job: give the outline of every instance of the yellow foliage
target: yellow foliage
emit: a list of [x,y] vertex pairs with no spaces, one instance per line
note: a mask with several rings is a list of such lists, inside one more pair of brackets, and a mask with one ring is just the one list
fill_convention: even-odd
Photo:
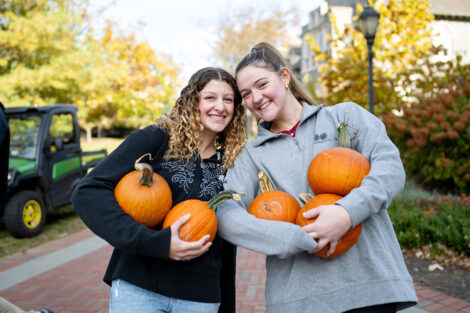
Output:
[[232,12],[223,19],[219,26],[217,31],[218,37],[215,42],[214,46],[215,54],[221,65],[223,67],[233,72],[237,64],[249,51],[254,44],[259,41],[267,41],[271,43],[279,49],[288,49],[289,39],[288,29],[289,25],[295,25],[299,20],[297,12],[294,8],[285,11],[275,8],[261,11],[255,7],[248,7],[238,11]]
[[0,33],[0,45],[6,56],[0,59],[0,97],[6,106],[41,105],[60,103],[75,103],[80,107],[79,114],[81,127],[110,127],[115,126],[135,128],[151,123],[173,103],[176,97],[176,91],[180,86],[178,69],[168,56],[156,53],[147,42],[137,40],[134,33],[121,30],[115,21],[107,21],[99,36],[93,29],[95,21],[89,9],[88,0],[48,0],[34,1],[4,0],[0,6],[0,16],[5,16]]
[[[410,74],[409,69],[415,66],[419,60],[429,59],[431,55],[432,39],[430,24],[433,20],[432,14],[428,13],[428,0],[390,0],[386,1],[369,1],[381,15],[373,49],[374,53],[374,77],[376,112],[380,114],[394,109],[403,97],[402,89]],[[367,92],[368,86],[368,51],[366,42],[361,32],[352,25],[346,25],[343,33],[338,29],[335,15],[330,13],[330,20],[332,24],[332,33],[327,36],[331,51],[335,51],[333,55],[328,55],[326,51],[321,51],[311,35],[305,38],[315,55],[314,60],[322,65],[318,68],[320,76],[319,80],[327,90],[327,94],[321,101],[327,105],[345,101],[354,101],[367,108],[368,103]],[[353,20],[357,21],[363,9],[359,3]]]

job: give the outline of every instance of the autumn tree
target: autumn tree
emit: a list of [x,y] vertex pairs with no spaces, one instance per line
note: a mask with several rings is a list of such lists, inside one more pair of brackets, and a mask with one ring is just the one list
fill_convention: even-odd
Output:
[[[373,49],[374,53],[374,66],[375,112],[380,115],[395,108],[398,102],[406,100],[411,94],[414,88],[409,83],[413,81],[411,74],[423,61],[433,57],[432,42],[433,38],[430,24],[433,20],[432,14],[428,13],[428,0],[391,0],[389,1],[369,1],[381,15]],[[344,31],[340,31],[336,26],[336,16],[330,14],[334,34],[328,38],[332,53],[321,51],[314,41],[312,35],[306,37],[316,55],[315,61],[322,64],[319,68],[320,76],[318,82],[326,88],[326,95],[321,101],[326,104],[333,104],[345,101],[353,101],[365,107],[368,103],[368,53],[366,41],[362,33],[353,25],[346,25]],[[357,15],[352,19],[356,22],[363,8],[358,4]]]
[[139,41],[133,32],[121,30],[116,23],[109,21],[103,30],[92,28],[94,20],[86,0],[3,0],[0,6],[0,99],[8,106],[44,105],[62,103],[74,103],[80,107],[79,114],[80,124],[90,136],[93,128],[99,129],[117,127],[132,129],[151,123],[175,101],[175,93],[179,86],[178,69],[168,56],[155,52],[147,42]]
[[[468,83],[470,75],[470,66],[461,62],[461,57],[443,62],[437,57],[443,48],[433,46],[433,33],[431,27],[432,15],[428,13],[428,0],[389,0],[376,2],[375,7],[381,15],[379,26],[374,46],[374,79],[376,111],[381,117],[393,142],[398,146],[407,174],[426,186],[448,192],[467,192],[470,185],[469,141],[470,137],[470,87]],[[326,54],[313,45],[316,56],[315,61],[324,63],[320,68],[319,82],[327,88],[327,95],[323,100],[327,105],[350,100],[365,106],[368,102],[367,46],[362,34],[350,25],[342,33],[335,28],[330,41],[333,54]],[[335,17],[331,16],[332,24],[335,25]],[[358,16],[363,8],[358,7]]]
[[51,103],[71,103],[69,82],[74,80],[74,74],[79,65],[75,57],[80,55],[78,39],[81,33],[80,25],[83,21],[79,13],[84,4],[82,1],[55,0],[4,0],[0,6],[0,65],[0,96],[6,106],[43,105]]
[[157,54],[147,42],[138,41],[134,33],[120,29],[116,23],[108,21],[101,36],[97,38],[90,36],[87,41],[86,60],[86,70],[81,73],[80,81],[83,92],[77,96],[76,102],[80,107],[79,113],[84,126],[88,131],[92,128],[103,129],[118,128],[133,129],[144,126],[153,122],[173,104],[176,99],[176,91],[180,85],[179,73],[177,67],[169,57],[162,53]]
[[[298,24],[298,13],[295,7],[285,11],[275,7],[267,10],[262,10],[252,7],[247,7],[226,15],[220,23],[217,31],[218,37],[214,45],[214,51],[219,64],[230,72],[234,73],[236,66],[249,51],[252,46],[257,42],[262,41],[266,41],[272,44],[282,52],[286,52],[291,41],[289,33],[289,28]],[[247,112],[247,123],[249,136],[252,136],[256,131],[256,122],[250,112]]]
[[285,12],[280,9],[275,7],[269,10],[261,10],[251,7],[246,7],[224,17],[217,30],[218,38],[214,44],[215,54],[218,60],[227,70],[234,71],[237,63],[243,58],[254,44],[259,41],[267,41],[280,49],[287,49],[291,40],[288,31],[291,26],[297,25],[298,17],[297,9],[293,7]]

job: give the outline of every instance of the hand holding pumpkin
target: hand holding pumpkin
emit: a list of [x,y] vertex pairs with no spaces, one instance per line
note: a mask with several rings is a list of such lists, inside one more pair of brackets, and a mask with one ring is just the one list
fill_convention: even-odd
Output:
[[305,204],[301,209],[297,215],[296,224],[302,227],[314,239],[319,238],[317,248],[313,253],[324,258],[334,258],[344,253],[352,246],[356,243],[362,230],[361,224],[351,229],[352,223],[351,217],[344,207],[334,203],[343,197],[333,194],[320,194],[315,196],[303,193],[298,196]]
[[309,210],[303,213],[304,218],[308,219],[317,218],[315,222],[302,227],[313,239],[317,239],[318,243],[317,248],[313,253],[320,251],[329,244],[330,244],[327,254],[328,256],[333,254],[339,241],[350,229],[352,225],[352,222],[349,214],[344,207],[337,205],[323,205]]
[[334,203],[354,189],[359,187],[370,169],[370,162],[357,151],[351,149],[351,139],[345,122],[341,122],[338,128],[338,147],[331,148],[320,152],[312,159],[307,172],[307,180],[312,190],[317,195],[313,198],[306,194],[298,195],[305,204],[298,213],[296,223],[309,233],[311,237],[318,240],[317,249],[312,253],[325,258],[334,258],[344,253],[356,243],[362,231],[362,225],[360,224],[351,229],[352,223],[351,217],[345,208]]
[[212,244],[212,242],[206,242],[210,239],[210,235],[207,235],[201,238],[200,240],[191,242],[185,241],[180,239],[179,235],[179,231],[182,226],[190,220],[190,214],[186,214],[180,218],[174,223],[171,226],[171,236],[169,256],[170,259],[178,261],[187,261],[198,257],[207,252]]

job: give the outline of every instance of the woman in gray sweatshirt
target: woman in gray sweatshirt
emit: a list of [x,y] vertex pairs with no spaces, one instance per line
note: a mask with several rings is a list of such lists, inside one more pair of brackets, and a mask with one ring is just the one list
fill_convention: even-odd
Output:
[[[266,304],[267,312],[291,313],[312,312],[394,312],[416,304],[417,300],[411,278],[406,268],[398,242],[387,211],[388,205],[404,186],[405,174],[398,150],[388,137],[383,123],[361,107],[351,102],[324,107],[315,103],[291,73],[282,57],[272,46],[266,43],[260,43],[238,64],[236,71],[237,85],[247,107],[255,117],[261,120],[256,137],[246,145],[227,174],[225,188],[247,193],[240,202],[227,201],[218,207],[219,235],[232,243],[267,255]],[[315,212],[307,212],[307,218],[319,214],[316,222],[303,228],[291,223],[258,219],[247,212],[250,203],[260,192],[258,181],[258,170],[264,171],[276,189],[284,191],[297,198],[300,193],[312,193],[307,181],[306,173],[310,162],[314,156],[323,150],[338,146],[337,127],[341,122],[345,122],[352,139],[351,148],[359,152],[369,160],[371,168],[361,185],[331,206],[323,206]],[[312,254],[330,243],[332,252],[338,241],[348,230],[362,222],[362,232],[356,244],[345,253],[333,259],[325,259]]]

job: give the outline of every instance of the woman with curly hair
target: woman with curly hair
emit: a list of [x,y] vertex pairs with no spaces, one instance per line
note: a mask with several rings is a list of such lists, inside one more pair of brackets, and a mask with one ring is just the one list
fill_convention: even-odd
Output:
[[235,312],[235,247],[217,236],[213,242],[207,242],[209,235],[193,243],[181,240],[178,235],[178,229],[192,217],[188,216],[182,217],[170,227],[163,229],[161,224],[153,228],[139,224],[120,208],[114,197],[114,188],[123,176],[133,170],[134,161],[146,153],[151,153],[152,159],[148,161],[155,172],[165,178],[171,188],[173,205],[189,199],[209,200],[222,189],[226,170],[233,166],[234,160],[246,142],[244,111],[234,78],[223,69],[208,67],[194,73],[170,112],[160,117],[155,124],[131,133],[118,148],[96,166],[81,182],[73,194],[73,205],[78,214],[91,230],[115,247],[103,280],[111,287],[110,312],[202,312]]

